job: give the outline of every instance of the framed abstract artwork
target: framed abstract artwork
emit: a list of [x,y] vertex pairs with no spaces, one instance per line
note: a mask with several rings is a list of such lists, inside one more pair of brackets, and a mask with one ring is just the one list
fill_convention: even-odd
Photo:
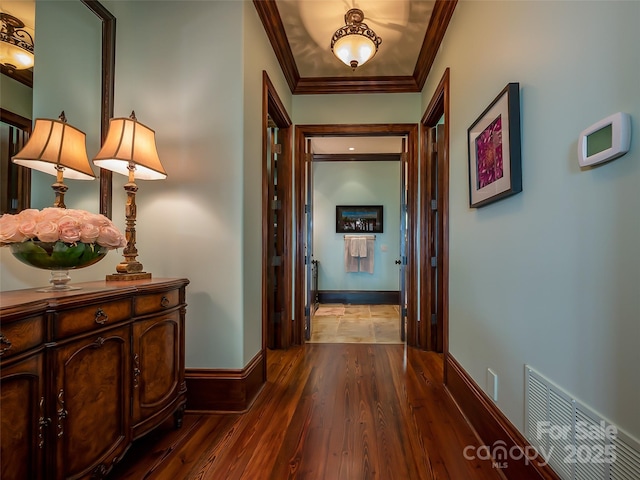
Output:
[[522,191],[520,112],[519,83],[509,83],[468,129],[469,187],[469,203],[472,208],[480,207]]
[[361,206],[336,206],[336,233],[383,233],[383,205]]

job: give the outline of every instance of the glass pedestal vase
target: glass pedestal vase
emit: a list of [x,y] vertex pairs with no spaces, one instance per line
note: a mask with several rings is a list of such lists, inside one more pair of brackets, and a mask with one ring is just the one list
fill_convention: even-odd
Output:
[[15,258],[23,263],[36,268],[51,270],[50,287],[36,290],[40,292],[57,292],[75,290],[81,288],[68,285],[71,279],[68,273],[69,270],[87,267],[100,261],[108,253],[108,248],[95,244],[88,244],[80,242],[69,244],[62,242],[44,242],[28,240],[24,242],[10,244],[11,251]]

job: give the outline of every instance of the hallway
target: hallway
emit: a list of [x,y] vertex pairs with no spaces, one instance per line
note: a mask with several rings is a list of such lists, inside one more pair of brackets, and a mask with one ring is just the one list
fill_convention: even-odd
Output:
[[431,480],[435,479],[478,480],[503,478],[489,461],[467,460],[462,452],[469,445],[478,445],[478,441],[442,385],[442,359],[440,355],[394,345],[334,344],[310,344],[285,350],[268,351],[268,381],[250,409],[244,414],[203,414],[187,412],[182,429],[174,430],[170,421],[135,444],[108,478],[112,479],[269,480],[297,479],[354,480],[369,479],[392,480]]

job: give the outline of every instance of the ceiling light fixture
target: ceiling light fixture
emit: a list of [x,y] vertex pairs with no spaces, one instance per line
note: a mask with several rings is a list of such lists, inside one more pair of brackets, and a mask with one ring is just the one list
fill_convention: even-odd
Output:
[[335,56],[348,66],[354,70],[359,66],[363,65],[375,55],[382,40],[378,35],[363,22],[364,18],[364,13],[359,9],[354,9],[349,10],[345,15],[345,25],[337,30],[333,35],[331,42],[331,49]]
[[21,70],[31,68],[34,64],[34,44],[33,37],[24,29],[25,25],[20,19],[6,13],[0,13],[1,26],[0,29],[0,63],[11,70]]

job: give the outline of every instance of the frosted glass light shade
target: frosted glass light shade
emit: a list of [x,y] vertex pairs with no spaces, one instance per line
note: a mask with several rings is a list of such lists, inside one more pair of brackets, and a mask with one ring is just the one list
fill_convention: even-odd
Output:
[[377,49],[373,41],[367,37],[356,34],[351,34],[340,38],[335,43],[333,47],[334,54],[344,63],[348,66],[353,67],[354,63],[358,66],[362,66],[375,55]]
[[[41,119],[36,119],[33,132],[27,143],[19,153],[12,157],[12,161],[16,164],[56,176],[59,167],[64,167],[64,177],[69,179],[93,180],[95,177],[86,153],[86,138],[84,133],[63,120]],[[64,112],[60,117],[64,117]]]
[[132,113],[132,118],[111,118],[107,137],[101,149],[93,160],[94,164],[102,168],[124,175],[129,175],[129,164],[135,165],[135,179],[152,180],[165,179],[167,175],[158,156],[155,140],[155,132],[151,129],[137,121]]
[[4,41],[0,41],[0,64],[9,66],[17,70],[27,69],[33,67],[34,63],[34,57],[33,53],[27,51],[13,44]]
[[34,43],[32,34],[26,30],[24,22],[18,18],[4,12],[0,12],[0,64],[12,70],[21,70],[31,68],[34,64]]

